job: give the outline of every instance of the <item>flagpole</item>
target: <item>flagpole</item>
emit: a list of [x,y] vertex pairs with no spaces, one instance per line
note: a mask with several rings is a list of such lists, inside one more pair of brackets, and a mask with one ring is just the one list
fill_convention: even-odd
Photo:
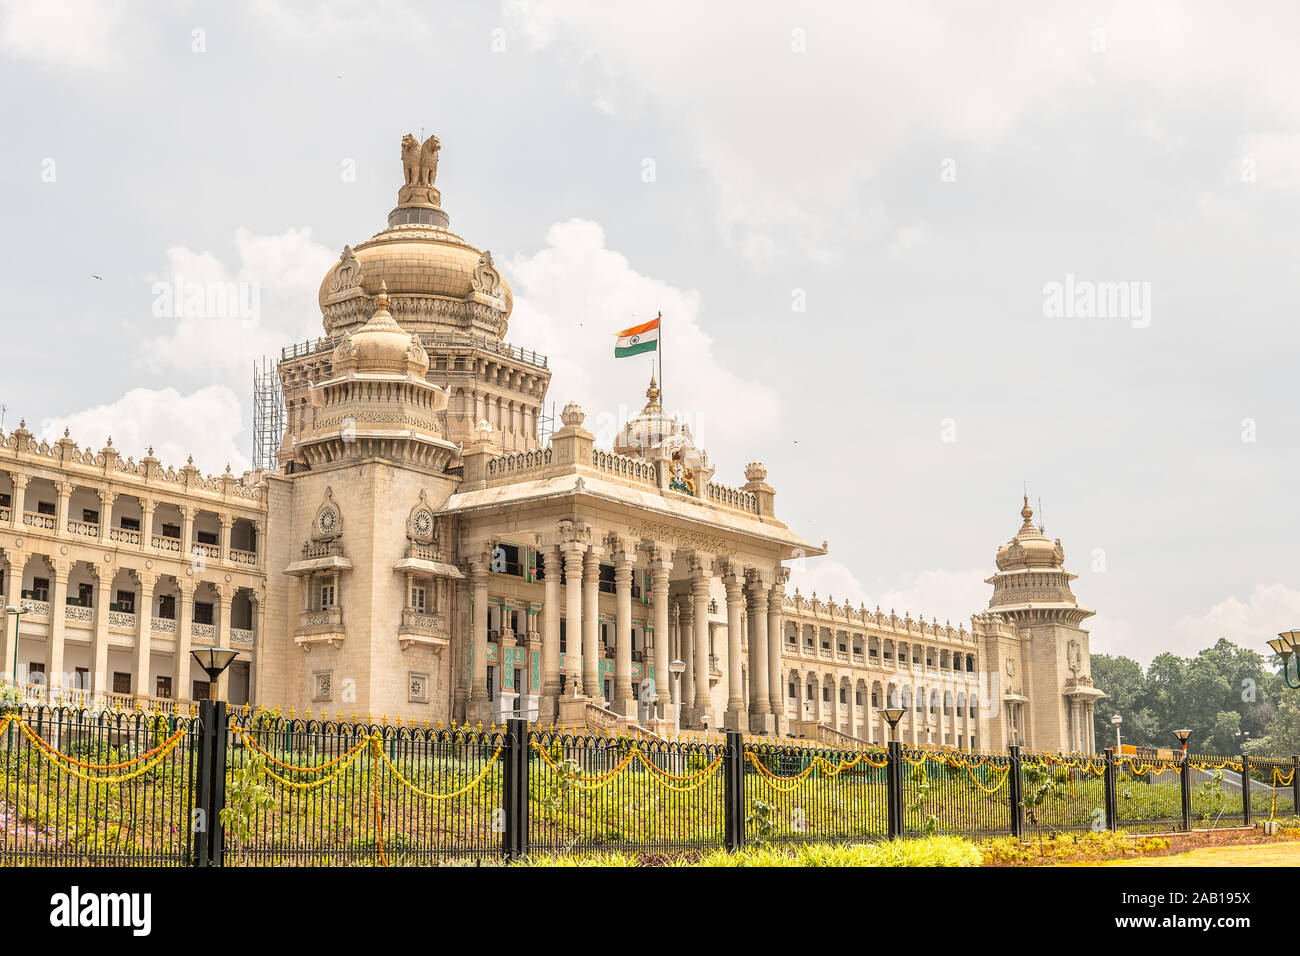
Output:
[[657,348],[659,363],[659,384],[661,407],[663,403],[663,383],[662,362],[663,348],[662,343],[663,339],[662,330],[662,313],[660,309],[657,316],[657,321],[659,322]]

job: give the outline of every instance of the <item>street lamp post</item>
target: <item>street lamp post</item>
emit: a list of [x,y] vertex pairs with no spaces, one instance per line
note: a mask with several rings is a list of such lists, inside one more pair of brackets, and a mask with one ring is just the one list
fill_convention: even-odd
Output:
[[1173,734],[1179,742],[1181,746],[1181,754],[1185,757],[1187,753],[1188,740],[1192,731],[1189,729],[1179,729],[1173,731]]
[[1115,751],[1117,755],[1121,752],[1121,741],[1120,726],[1123,720],[1121,715],[1117,714],[1111,717],[1111,721],[1115,728],[1116,740]]
[[897,727],[905,713],[904,709],[900,707],[889,707],[882,708],[877,711],[888,723],[890,727],[890,742],[894,742],[897,737]]
[[681,689],[680,682],[686,667],[685,663],[679,659],[675,659],[669,663],[668,668],[674,683],[673,697],[677,702],[674,708],[674,728],[675,734],[680,734]]
[[1300,644],[1300,630],[1292,630],[1287,632],[1281,632],[1276,639],[1268,641],[1269,646],[1282,660],[1282,674],[1285,684],[1292,689],[1300,689],[1300,659],[1297,664],[1297,679],[1294,683],[1290,676],[1289,662]]
[[209,699],[215,700],[217,683],[220,676],[227,668],[237,655],[239,651],[228,648],[213,647],[196,649],[191,651],[192,656],[209,677]]

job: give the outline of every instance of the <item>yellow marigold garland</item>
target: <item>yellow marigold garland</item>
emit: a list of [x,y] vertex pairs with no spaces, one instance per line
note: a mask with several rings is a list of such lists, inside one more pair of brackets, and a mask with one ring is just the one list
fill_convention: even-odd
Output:
[[[170,739],[169,743],[163,745],[152,759],[139,765],[136,769],[127,774],[104,777],[99,777],[85,773],[73,766],[56,761],[57,768],[85,782],[101,784],[121,784],[141,776],[159,764],[179,743],[184,731],[180,731]],[[71,760],[52,747],[31,729],[25,721],[19,720],[18,725],[22,733],[40,749],[55,758]],[[0,723],[0,730],[7,725]]]

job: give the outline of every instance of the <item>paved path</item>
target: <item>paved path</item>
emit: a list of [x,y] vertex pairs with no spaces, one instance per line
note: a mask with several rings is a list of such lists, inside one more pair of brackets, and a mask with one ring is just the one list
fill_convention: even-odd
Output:
[[1197,848],[1189,852],[1167,856],[1121,859],[1091,863],[1072,864],[1086,866],[1171,867],[1251,866],[1300,866],[1300,842],[1279,842],[1263,844]]

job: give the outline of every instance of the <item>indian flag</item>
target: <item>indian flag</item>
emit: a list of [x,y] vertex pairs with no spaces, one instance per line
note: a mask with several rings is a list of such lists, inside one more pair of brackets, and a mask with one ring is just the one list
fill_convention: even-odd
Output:
[[615,356],[621,358],[657,350],[658,346],[660,317],[649,322],[629,328],[617,333]]

